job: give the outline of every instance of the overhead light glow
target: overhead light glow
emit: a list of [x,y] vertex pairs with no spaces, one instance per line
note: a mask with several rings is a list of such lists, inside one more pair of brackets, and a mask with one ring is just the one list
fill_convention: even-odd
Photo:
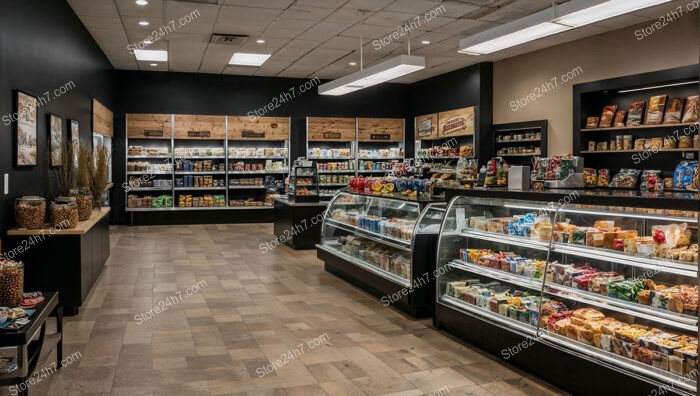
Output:
[[318,89],[319,94],[324,95],[332,95],[337,96],[352,92],[392,80],[425,68],[425,58],[420,56],[400,55],[396,57],[327,83],[321,85]]
[[150,66],[155,67],[159,65],[156,63],[151,63]]
[[150,23],[148,21],[143,20],[138,22],[138,24],[141,26],[149,26]]
[[144,38],[143,43],[148,44],[152,44],[154,42],[153,39],[149,38],[146,39],[145,40]]
[[259,39],[255,41],[259,44],[264,44],[265,42],[265,40],[261,39]]
[[672,1],[673,0],[610,0],[598,5],[591,7],[569,14],[563,16],[554,20],[554,22],[572,27],[579,27],[642,9]]
[[260,66],[267,61],[268,58],[270,58],[271,54],[262,54],[242,53],[238,52],[234,53],[229,62],[229,65],[246,66],[252,66],[256,67]]
[[425,45],[427,45],[431,43],[429,40],[422,40],[421,43]]
[[667,84],[663,85],[646,87],[640,88],[623,90],[619,90],[618,93],[626,93],[642,91],[649,90],[664,88],[671,87],[696,84],[700,83],[700,81],[696,80],[694,81],[685,82],[679,83]]
[[348,63],[350,64],[348,65],[352,66],[356,66],[357,64],[356,62],[352,61]]
[[167,62],[168,60],[168,51],[164,50],[134,50],[134,54],[137,60],[142,61],[146,61]]
[[643,9],[672,1],[671,0],[571,0],[562,4],[556,5],[536,13],[505,24],[460,40],[459,52],[471,55],[483,55],[492,53],[593,23]]
[[136,0],[135,3],[140,6],[144,6],[149,4],[150,3],[146,0]]

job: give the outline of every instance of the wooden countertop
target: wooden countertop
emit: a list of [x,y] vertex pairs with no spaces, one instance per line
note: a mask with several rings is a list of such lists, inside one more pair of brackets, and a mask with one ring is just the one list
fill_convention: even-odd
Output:
[[108,207],[104,207],[97,211],[93,210],[92,214],[89,220],[79,222],[75,228],[69,229],[59,229],[51,230],[51,226],[47,223],[43,228],[28,230],[15,228],[8,230],[7,235],[10,236],[21,236],[44,235],[81,235],[85,234],[98,222],[112,210]]

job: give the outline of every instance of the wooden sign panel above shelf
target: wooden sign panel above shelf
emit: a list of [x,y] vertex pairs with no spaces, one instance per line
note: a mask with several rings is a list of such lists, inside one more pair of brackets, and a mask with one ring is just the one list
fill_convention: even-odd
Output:
[[357,118],[358,136],[358,141],[363,142],[400,142],[404,140],[404,120],[401,118]]
[[106,136],[112,137],[114,135],[113,122],[113,112],[103,105],[100,102],[93,98],[92,117],[92,124],[93,132]]
[[439,124],[438,133],[439,138],[447,138],[457,136],[473,135],[475,130],[475,107],[468,107],[465,108],[441,112],[438,115]]
[[170,139],[172,136],[172,126],[171,121],[173,117],[169,114],[127,114],[127,138],[164,139]]
[[285,117],[260,117],[238,116],[228,116],[229,140],[272,140],[277,141],[288,140],[290,131],[289,118]]
[[432,113],[434,114],[423,115],[415,117],[415,134],[417,140],[425,140],[438,139],[438,113]]
[[174,121],[175,139],[208,140],[226,140],[226,116],[192,115],[179,115],[175,114]]
[[355,118],[342,118],[320,117],[307,117],[307,141],[326,141],[351,142],[355,140],[356,124]]

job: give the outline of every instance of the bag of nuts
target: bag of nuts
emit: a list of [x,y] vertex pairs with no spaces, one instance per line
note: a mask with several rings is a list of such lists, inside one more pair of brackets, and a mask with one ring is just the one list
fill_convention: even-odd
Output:
[[0,262],[0,306],[13,307],[17,306],[22,302],[23,296],[23,263],[14,261],[6,261],[4,262]]

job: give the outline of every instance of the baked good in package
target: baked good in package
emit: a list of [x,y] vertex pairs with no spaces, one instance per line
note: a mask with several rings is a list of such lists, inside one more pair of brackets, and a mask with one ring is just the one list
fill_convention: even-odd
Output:
[[659,125],[662,123],[667,100],[667,95],[660,95],[658,96],[654,96],[650,98],[649,105],[647,111],[646,120],[645,125]]
[[621,169],[619,173],[614,176],[610,183],[610,187],[627,188],[633,188],[637,187],[637,182],[639,177],[640,171],[635,169]]
[[604,107],[600,120],[599,128],[606,128],[611,127],[615,114],[617,110],[617,105],[608,105]]
[[682,123],[693,123],[698,121],[698,112],[700,108],[699,96],[695,95],[696,96],[691,96],[686,99],[685,108],[683,114]]
[[668,100],[668,105],[663,120],[663,124],[676,124],[681,122],[681,115],[683,111],[684,98],[672,98]]
[[697,191],[698,188],[697,183],[697,177],[696,173],[698,170],[698,165],[697,161],[686,161],[684,160],[679,163],[674,171],[673,184],[674,189],[681,190],[690,190]]
[[[627,110],[620,110],[616,112],[613,125],[615,127],[624,127],[625,125],[625,118],[627,114]],[[621,149],[623,148],[619,148],[617,149]]]
[[645,101],[636,101],[631,103],[629,108],[626,126],[630,127],[633,126],[638,126],[642,125],[643,115],[644,113]]
[[586,129],[590,129],[597,128],[599,124],[600,120],[600,118],[599,117],[595,117],[591,116],[593,117],[587,117],[586,122]]

